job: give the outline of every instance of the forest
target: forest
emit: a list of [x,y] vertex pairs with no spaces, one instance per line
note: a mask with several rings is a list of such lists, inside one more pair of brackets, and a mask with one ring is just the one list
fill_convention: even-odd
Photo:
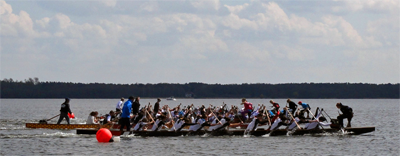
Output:
[[351,99],[380,98],[386,98],[399,99],[400,84],[391,84],[347,83],[289,83],[277,84],[257,83],[251,84],[247,83],[237,84],[208,84],[197,82],[193,82],[181,84],[167,83],[148,84],[134,83],[130,84],[94,83],[51,82],[40,82],[37,77],[25,79],[24,81],[16,81],[11,78],[1,80],[1,98],[63,98],[67,97],[72,98],[116,98],[132,96],[139,96],[143,98],[163,98],[173,96],[177,98],[301,98],[324,99],[328,98]]

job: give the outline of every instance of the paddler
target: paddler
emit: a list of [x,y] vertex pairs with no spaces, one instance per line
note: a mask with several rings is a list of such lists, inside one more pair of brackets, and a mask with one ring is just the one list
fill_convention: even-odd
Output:
[[315,113],[316,115],[314,120],[309,120],[306,122],[310,122],[305,125],[305,129],[309,130],[313,129],[317,129],[320,127],[317,125],[326,126],[330,126],[330,123],[324,123],[325,120],[326,122],[326,118],[321,116],[322,114],[323,109],[322,108],[320,112],[318,106]]
[[152,127],[152,131],[157,131],[161,129],[162,129],[162,128],[166,123],[166,119],[167,119],[165,115],[163,114],[159,116],[158,116],[157,120],[155,122]]
[[302,108],[304,109],[300,110],[307,113],[307,118],[309,118],[309,112],[311,109],[312,108],[308,105],[310,104],[304,103],[301,101],[300,102],[299,100],[298,105],[302,106]]
[[351,120],[354,114],[352,108],[348,106],[344,105],[341,103],[337,103],[336,106],[339,110],[340,109],[343,114],[340,114],[337,118],[341,127],[343,127],[343,119],[346,118],[348,119],[348,122],[347,127],[351,127]]
[[103,119],[103,124],[112,124],[115,119],[116,119],[115,112],[111,110],[109,113],[110,114],[106,114],[104,120]]
[[194,121],[191,122],[196,124],[191,126],[190,125],[189,131],[197,131],[201,129],[202,127],[202,125],[205,121],[202,116],[203,115],[199,114]]
[[72,114],[70,107],[70,103],[69,105],[70,100],[69,98],[65,98],[65,102],[61,104],[60,115],[59,119],[57,123],[58,124],[60,124],[63,119],[64,118],[65,118],[69,126],[70,123],[70,120],[68,114],[68,113]]
[[247,127],[246,130],[247,132],[251,132],[256,130],[258,126],[259,125],[260,125],[264,124],[268,122],[268,120],[263,120],[263,116],[262,114],[258,114]]
[[133,129],[133,131],[141,131],[146,130],[146,125],[148,125],[153,124],[153,120],[152,122],[148,122],[147,118],[143,118],[138,124],[137,123]]

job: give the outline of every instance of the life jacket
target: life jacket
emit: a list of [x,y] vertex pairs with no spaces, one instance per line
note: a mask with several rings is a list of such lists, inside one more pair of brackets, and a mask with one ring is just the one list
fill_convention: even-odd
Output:
[[[103,124],[107,124],[107,119],[110,115],[111,114],[106,114],[104,120],[103,119]],[[111,116],[110,121],[111,121],[115,120],[115,116]]]
[[280,108],[280,107],[278,103],[273,103],[273,106],[278,109]]

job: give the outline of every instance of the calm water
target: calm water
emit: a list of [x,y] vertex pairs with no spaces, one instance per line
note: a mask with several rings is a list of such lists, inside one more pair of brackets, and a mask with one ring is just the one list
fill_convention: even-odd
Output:
[[[274,154],[295,155],[399,155],[400,141],[399,111],[400,99],[300,99],[304,102],[309,103],[313,111],[318,107],[323,108],[330,116],[336,118],[338,113],[334,103],[341,102],[352,107],[355,113],[352,123],[352,127],[359,127],[376,126],[376,132],[353,136],[349,135],[329,134],[299,136],[259,137],[244,137],[240,136],[230,137],[226,136],[222,137],[193,136],[187,137],[148,137],[144,138],[138,137],[122,136],[120,142],[108,143],[98,143],[94,135],[77,135],[75,130],[63,130],[29,129],[25,128],[25,123],[30,122],[36,123],[40,120],[50,118],[58,114],[63,99],[1,99],[0,110],[0,155],[102,155],[106,154],[117,155],[212,155],[270,155]],[[118,99],[71,99],[71,109],[76,117],[71,123],[84,123],[90,111],[98,111],[101,115],[115,109]],[[198,105],[205,104],[221,105],[223,101],[229,105],[239,105],[241,99],[179,99],[175,101],[162,100],[161,105],[167,104],[174,107],[180,103],[184,105],[194,104]],[[268,104],[269,99],[247,99],[254,104],[262,103]],[[157,99],[142,99],[141,104],[155,103]],[[285,105],[286,99],[273,99],[281,105]],[[56,123],[58,117],[50,122]]]

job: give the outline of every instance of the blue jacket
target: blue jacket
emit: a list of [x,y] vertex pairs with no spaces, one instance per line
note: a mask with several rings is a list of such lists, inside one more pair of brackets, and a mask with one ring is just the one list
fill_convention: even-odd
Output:
[[129,100],[125,102],[123,107],[122,110],[121,118],[130,118],[131,110],[133,101],[131,100]]
[[303,108],[303,109],[307,109],[307,108],[311,109],[307,103],[303,103],[301,104]]

